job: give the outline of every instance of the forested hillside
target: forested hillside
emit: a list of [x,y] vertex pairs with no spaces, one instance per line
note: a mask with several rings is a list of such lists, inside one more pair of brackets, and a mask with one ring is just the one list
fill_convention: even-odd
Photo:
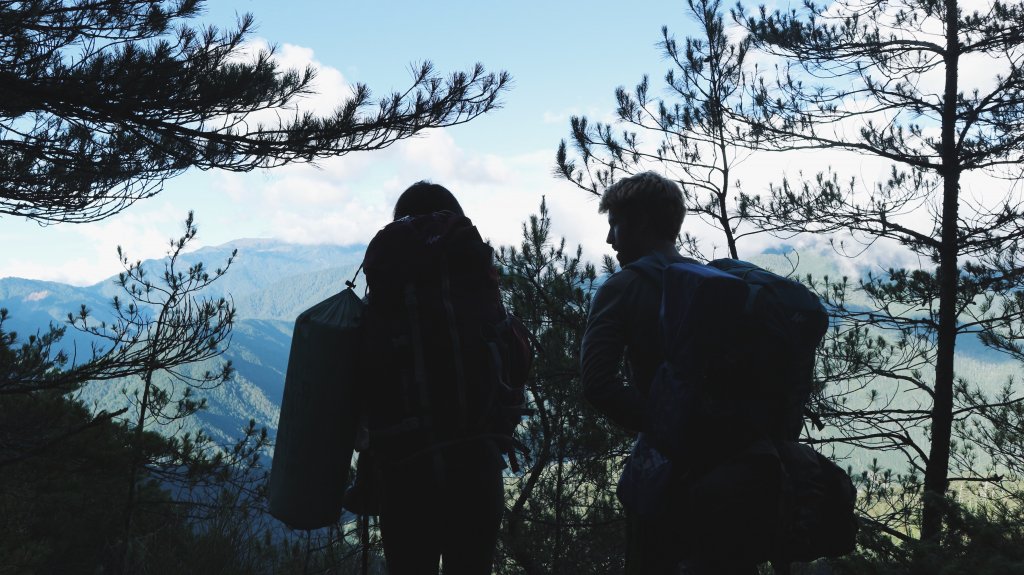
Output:
[[[219,261],[238,248],[238,258],[224,278],[205,293],[209,297],[229,296],[234,302],[238,311],[230,345],[222,358],[234,364],[235,372],[229,385],[221,385],[202,394],[209,404],[182,427],[177,421],[168,433],[204,431],[224,445],[236,439],[251,418],[273,433],[276,428],[294,319],[303,310],[343,289],[345,281],[351,279],[362,258],[363,247],[309,246],[257,240],[240,240],[226,245],[201,249],[183,258],[184,262]],[[0,300],[12,316],[3,326],[24,338],[51,323],[61,325],[84,304],[97,321],[110,321],[113,313],[112,298],[118,292],[113,278],[86,288],[15,278],[0,279]],[[123,391],[137,388],[139,383],[130,379],[104,382],[86,386],[77,395],[95,412],[117,410],[124,402]],[[72,357],[85,358],[95,338],[70,329],[60,345]],[[190,373],[199,374],[210,369],[217,360],[210,360],[189,366]],[[153,260],[142,265],[155,271],[161,263]],[[170,385],[169,375],[158,376],[159,385]]]

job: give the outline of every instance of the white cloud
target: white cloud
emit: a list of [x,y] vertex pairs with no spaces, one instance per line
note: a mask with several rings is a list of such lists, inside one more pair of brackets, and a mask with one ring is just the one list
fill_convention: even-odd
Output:
[[[402,172],[415,180],[427,178],[440,182],[455,179],[460,181],[495,185],[516,177],[507,168],[507,161],[494,154],[470,152],[459,147],[449,132],[438,130],[430,130],[426,134],[403,141],[395,146],[399,152]],[[427,173],[421,178],[417,173]]]
[[144,212],[127,211],[101,222],[76,229],[83,239],[92,246],[97,255],[106,254],[108,258],[116,261],[116,251],[118,246],[122,246],[125,255],[132,261],[157,257],[161,257],[168,251],[171,239],[179,237],[184,229],[183,223],[188,210],[182,210],[169,201],[161,201],[162,207]]
[[336,68],[324,64],[315,58],[313,49],[286,43],[280,47],[275,57],[275,61],[284,68],[303,70],[308,66],[313,66],[316,76],[313,87],[316,93],[305,97],[297,103],[304,109],[317,114],[332,114],[342,102],[350,98],[353,94],[352,86],[346,81],[342,73]]
[[118,261],[117,246],[122,246],[127,257],[132,261],[163,257],[168,251],[170,238],[180,236],[188,208],[177,205],[170,197],[165,195],[149,204],[147,210],[131,209],[96,223],[86,224],[66,224],[45,228],[40,228],[28,222],[17,222],[16,235],[25,239],[21,250],[13,251],[13,256],[0,261],[0,277],[19,277],[61,282],[76,285],[92,285],[117,273],[122,269]]
[[[50,262],[37,259],[12,259],[5,261],[3,266],[0,270],[0,277],[14,277],[43,280],[83,286],[94,284],[111,274],[99,274],[94,258],[79,257],[62,261],[57,267]],[[115,256],[111,261],[117,260]]]
[[381,227],[381,223],[390,220],[389,212],[378,205],[368,205],[355,202],[351,202],[335,210],[328,210],[317,213],[297,211],[282,211],[271,217],[276,238],[289,242],[305,244],[319,244],[324,243],[344,245],[368,242],[375,232]]
[[[324,64],[315,57],[315,52],[310,48],[286,43],[277,46],[272,58],[281,71],[293,70],[301,74],[308,68],[312,68],[315,76],[311,86],[311,93],[298,96],[283,108],[258,111],[247,116],[246,123],[254,127],[259,123],[270,126],[288,122],[295,118],[298,112],[311,112],[316,115],[323,116],[331,115],[355,93],[339,69]],[[267,40],[260,38],[253,38],[245,43],[239,50],[235,59],[244,62],[252,61],[259,52],[269,50],[271,46]]]
[[50,292],[47,290],[39,290],[41,291],[36,291],[29,294],[24,297],[24,301],[29,302],[39,301],[48,297]]
[[238,213],[238,221],[259,230],[259,235],[300,243],[325,243],[346,244],[367,242],[384,225],[390,221],[394,203],[402,191],[414,182],[426,179],[450,188],[484,235],[499,245],[520,243],[522,222],[537,211],[542,197],[547,195],[557,231],[569,237],[571,242],[585,241],[596,233],[598,246],[603,246],[604,231],[593,226],[603,227],[603,219],[585,193],[552,176],[554,150],[543,150],[504,157],[460,147],[449,131],[431,130],[423,135],[400,142],[385,150],[322,162],[320,166],[296,165],[257,174],[222,174],[216,178],[218,190]]

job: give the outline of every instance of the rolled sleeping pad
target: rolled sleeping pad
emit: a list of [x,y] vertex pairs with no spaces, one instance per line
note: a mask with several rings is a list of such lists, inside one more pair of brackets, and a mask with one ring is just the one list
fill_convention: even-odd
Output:
[[355,398],[358,356],[365,303],[349,288],[303,311],[296,319],[290,351],[269,484],[269,510],[272,515],[294,529],[315,529],[337,523],[342,511],[342,500],[347,483],[356,431],[358,413]]

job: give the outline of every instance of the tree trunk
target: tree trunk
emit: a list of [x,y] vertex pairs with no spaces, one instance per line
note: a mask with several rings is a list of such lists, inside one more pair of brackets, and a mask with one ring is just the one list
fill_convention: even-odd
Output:
[[523,524],[523,510],[527,501],[531,499],[543,472],[547,467],[551,457],[549,448],[545,447],[537,457],[536,462],[528,472],[526,483],[517,499],[506,515],[507,519],[507,545],[510,555],[525,575],[539,575],[544,572],[536,560],[535,550],[526,545],[520,535]]
[[138,472],[142,462],[141,448],[146,414],[149,404],[153,373],[151,366],[144,376],[144,389],[137,424],[133,434],[133,441],[129,474],[129,480],[124,517],[124,544],[121,557],[121,573],[127,573],[131,572],[131,553],[134,510],[137,490]]
[[363,515],[359,517],[359,534],[361,549],[361,575],[369,575],[370,559],[370,546],[369,519],[369,515]]
[[[724,106],[718,99],[714,102],[715,114],[715,129],[716,143],[721,160],[721,170],[722,178],[719,192],[717,196],[720,219],[719,224],[726,238],[730,258],[739,259],[735,236],[728,213],[727,199],[730,189],[730,177],[731,167],[729,157],[729,140],[726,134],[725,121],[722,112]],[[716,94],[721,93],[716,84],[712,93]],[[718,83],[718,74],[714,74],[715,83]]]
[[946,22],[945,90],[942,117],[942,154],[943,202],[939,276],[939,318],[933,406],[931,417],[931,443],[924,481],[924,494],[921,536],[922,540],[936,540],[942,532],[942,500],[948,487],[948,481],[953,405],[954,357],[957,329],[958,253],[958,204],[960,168],[956,142],[956,131],[958,80],[958,0],[945,0]]
[[564,428],[559,424],[557,448],[556,481],[555,498],[555,536],[553,560],[552,565],[554,574],[562,573],[563,552],[564,540],[563,534],[564,484],[564,462],[565,458],[564,449]]

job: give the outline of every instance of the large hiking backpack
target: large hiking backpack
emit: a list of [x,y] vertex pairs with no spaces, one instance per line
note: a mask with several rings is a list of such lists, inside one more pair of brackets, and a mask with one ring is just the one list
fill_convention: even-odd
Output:
[[274,452],[268,488],[270,514],[294,528],[314,529],[337,523],[342,511],[342,497],[349,473],[357,426],[358,357],[361,343],[364,305],[350,287],[302,312],[296,319],[289,356]]
[[674,510],[687,517],[684,540],[694,552],[745,556],[753,560],[793,561],[840,555],[853,550],[856,522],[853,511],[856,493],[848,476],[832,462],[796,440],[802,428],[804,406],[813,388],[814,353],[828,326],[828,317],[818,298],[799,283],[736,260],[717,260],[706,266],[695,263],[672,263],[659,256],[644,258],[630,266],[639,273],[659,278],[663,287],[660,326],[665,360],[650,387],[645,431],[640,436],[621,479],[619,493],[625,506],[640,514],[661,514]]
[[385,462],[402,462],[439,447],[488,436],[510,450],[514,429],[525,412],[524,382],[532,355],[522,324],[506,312],[501,302],[492,250],[467,218],[447,211],[396,220],[380,231],[368,246],[363,265],[369,290],[363,360],[365,377],[370,449]]

